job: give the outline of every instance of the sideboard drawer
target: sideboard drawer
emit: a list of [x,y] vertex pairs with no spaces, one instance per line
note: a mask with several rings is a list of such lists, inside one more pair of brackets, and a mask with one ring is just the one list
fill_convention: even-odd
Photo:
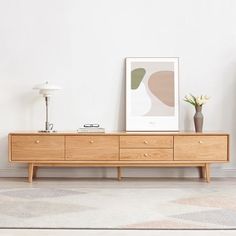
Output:
[[228,143],[227,136],[176,136],[174,139],[174,160],[189,161],[227,161],[228,157],[228,146],[227,148]]
[[169,161],[173,160],[173,149],[121,149],[120,152],[120,160],[125,161]]
[[48,136],[38,135],[23,136],[17,135],[13,135],[11,138],[11,160],[14,161],[39,161],[48,160],[52,161],[59,160],[64,160],[64,137],[62,136],[54,136],[46,135]]
[[121,148],[173,148],[173,136],[121,136],[120,139],[120,144]]
[[86,160],[90,161],[109,160],[119,160],[119,137],[117,136],[70,136],[66,137],[66,159],[69,160],[82,160],[86,161]]

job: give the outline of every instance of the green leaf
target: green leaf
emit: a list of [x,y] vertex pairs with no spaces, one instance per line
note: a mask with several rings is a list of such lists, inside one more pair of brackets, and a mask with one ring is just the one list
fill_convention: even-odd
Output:
[[190,94],[190,95],[193,99],[195,103],[196,104],[197,104],[196,97],[194,95]]
[[185,102],[189,103],[194,106],[196,105],[192,102],[186,99],[184,99]]

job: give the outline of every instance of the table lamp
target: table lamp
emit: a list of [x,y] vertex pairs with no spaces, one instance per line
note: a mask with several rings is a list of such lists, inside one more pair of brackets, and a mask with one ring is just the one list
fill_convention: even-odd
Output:
[[45,82],[45,83],[34,86],[33,89],[39,90],[39,94],[42,94],[45,99],[46,107],[46,117],[45,126],[45,130],[38,131],[41,132],[53,132],[53,124],[51,123],[49,123],[49,111],[48,113],[49,107],[49,101],[50,97],[54,94],[54,92],[61,89],[60,87],[53,85],[49,84],[49,82]]

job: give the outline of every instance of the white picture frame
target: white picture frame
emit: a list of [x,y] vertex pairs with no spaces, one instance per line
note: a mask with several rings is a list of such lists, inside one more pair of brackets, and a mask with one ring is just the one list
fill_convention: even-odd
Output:
[[154,58],[126,58],[126,131],[179,131],[179,93],[178,89],[179,77],[179,59],[176,57],[158,57]]

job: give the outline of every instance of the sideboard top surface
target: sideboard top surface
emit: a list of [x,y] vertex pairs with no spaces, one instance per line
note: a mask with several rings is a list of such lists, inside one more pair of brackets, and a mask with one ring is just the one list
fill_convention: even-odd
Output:
[[165,135],[178,136],[185,135],[194,136],[192,135],[201,136],[208,136],[217,135],[217,136],[221,135],[226,136],[224,135],[229,135],[228,133],[221,131],[214,131],[198,133],[189,131],[166,132],[128,132],[124,131],[110,132],[100,133],[86,132],[66,131],[61,131],[49,133],[47,133],[36,131],[18,131],[16,132],[12,132],[8,135],[54,135],[58,135],[65,136],[63,135],[80,136],[88,136],[92,135],[97,136],[105,136],[109,135],[118,136],[138,136],[145,135],[149,136],[154,135]]

